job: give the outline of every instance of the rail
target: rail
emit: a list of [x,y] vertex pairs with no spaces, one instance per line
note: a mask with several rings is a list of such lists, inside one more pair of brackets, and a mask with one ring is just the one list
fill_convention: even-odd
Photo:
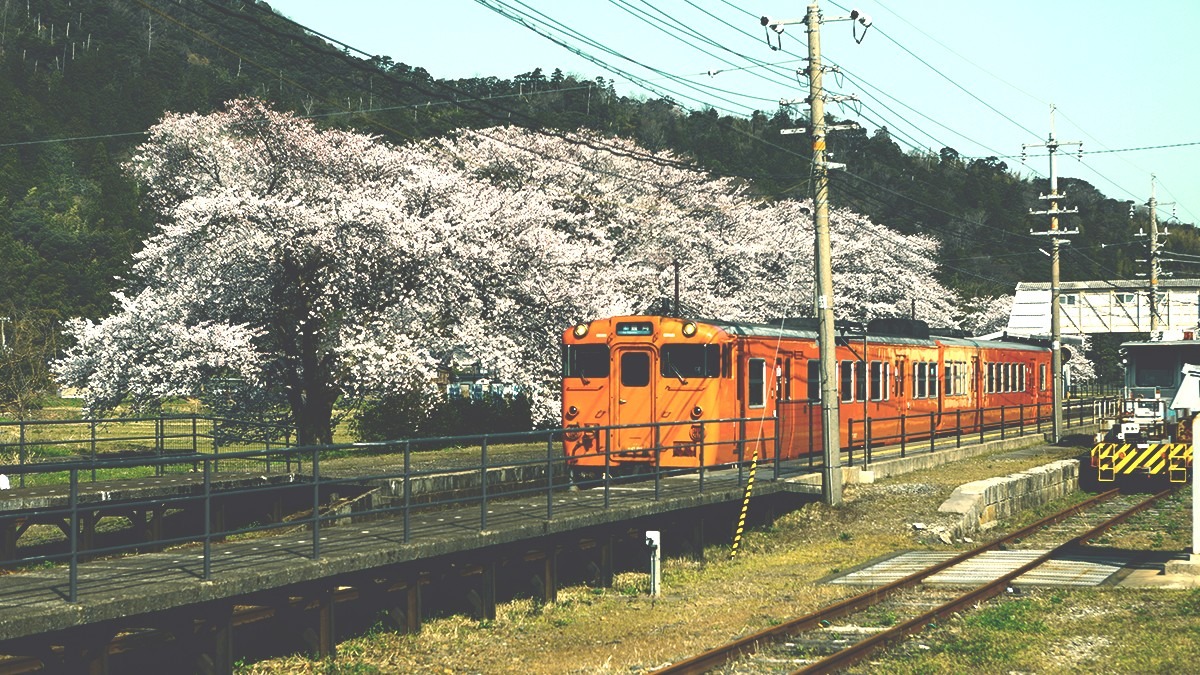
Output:
[[[1075,518],[1079,514],[1119,496],[1120,491],[1115,489],[1095,496],[1022,528],[883,586],[870,589],[801,617],[789,620],[654,671],[656,675],[690,675],[713,671],[768,646],[879,604],[889,597],[903,590],[917,587],[933,575],[988,552],[1019,542],[1037,531]],[[908,621],[898,624],[795,671],[795,673],[823,673],[838,672],[860,661],[873,651],[923,630],[931,621],[968,608],[997,595],[1012,581],[1059,553],[1081,545],[1105,530],[1148,508],[1173,491],[1168,489],[1130,507],[1043,553],[1027,564],[999,575],[994,579]]]

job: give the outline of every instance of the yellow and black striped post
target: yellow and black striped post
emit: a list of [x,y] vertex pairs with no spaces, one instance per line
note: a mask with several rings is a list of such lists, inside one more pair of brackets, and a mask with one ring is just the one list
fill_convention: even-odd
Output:
[[753,451],[748,481],[744,491],[744,496],[743,503],[731,549],[730,559],[732,559],[737,555],[745,526],[749,503],[751,499],[758,459],[758,449],[757,443]]

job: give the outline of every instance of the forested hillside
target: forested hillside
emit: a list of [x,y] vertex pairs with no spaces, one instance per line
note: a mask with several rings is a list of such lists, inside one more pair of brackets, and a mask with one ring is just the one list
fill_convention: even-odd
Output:
[[[73,316],[98,317],[112,310],[112,292],[130,269],[130,255],[152,228],[124,164],[163,112],[211,112],[236,97],[257,96],[328,126],[351,127],[398,143],[445,134],[453,129],[507,124],[554,131],[583,128],[634,139],[648,149],[680,152],[718,176],[748,179],[760,197],[803,197],[808,191],[808,163],[801,143],[780,141],[779,130],[805,124],[786,110],[765,111],[747,119],[725,117],[712,110],[688,111],[670,101],[618,96],[610,79],[582,79],[554,68],[449,82],[435,78],[436,64],[405,64],[388,57],[363,58],[302,31],[261,2],[236,0],[0,0],[0,210],[0,315],[43,322]],[[1046,185],[1021,179],[1000,159],[964,157],[950,147],[937,154],[907,152],[881,130],[839,132],[829,142],[836,159],[850,168],[833,176],[832,199],[904,234],[921,233],[942,240],[940,281],[967,296],[1010,293],[1017,281],[1045,279],[1048,267],[1029,231],[1046,227],[1027,214]],[[1065,254],[1063,279],[1131,278],[1140,248],[1125,245],[1146,217],[1142,212],[1131,222],[1128,202],[1114,201],[1083,181],[1064,179],[1060,184],[1080,213],[1071,223],[1087,233]],[[1200,241],[1191,227],[1173,227],[1171,249],[1200,254]]]

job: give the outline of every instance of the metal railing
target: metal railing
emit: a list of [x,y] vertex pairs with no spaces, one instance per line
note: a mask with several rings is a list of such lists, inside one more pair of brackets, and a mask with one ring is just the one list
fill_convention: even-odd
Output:
[[[202,547],[202,579],[213,577],[213,543],[234,536],[269,536],[283,529],[305,528],[311,532],[309,557],[322,557],[322,528],[365,519],[389,518],[405,544],[418,534],[413,518],[426,510],[456,509],[462,524],[477,523],[480,532],[494,526],[497,519],[529,520],[528,507],[506,511],[498,505],[509,499],[534,497],[545,505],[537,517],[552,520],[561,508],[611,509],[615,485],[639,478],[653,481],[653,490],[621,491],[622,500],[661,500],[667,479],[690,472],[699,479],[672,482],[671,495],[706,492],[714,480],[745,485],[749,461],[756,457],[769,471],[760,480],[780,479],[788,462],[790,471],[815,466],[812,448],[801,456],[784,447],[781,416],[582,428],[309,447],[267,447],[237,451],[212,441],[217,437],[196,418],[182,418],[193,433],[174,433],[166,420],[152,426],[155,452],[126,457],[100,451],[72,461],[39,461],[0,465],[0,472],[19,477],[18,484],[66,484],[66,495],[26,500],[38,487],[7,491],[0,505],[0,541],[14,542],[0,568],[19,568],[44,564],[68,565],[68,601],[78,601],[79,565],[89,558],[183,545]],[[86,533],[81,525],[134,510],[202,510],[203,518],[152,541],[99,544],[81,548]],[[959,419],[952,429],[927,433],[930,452],[939,437],[959,446],[968,433],[1010,433],[1043,428],[1046,411],[1014,406],[996,409],[996,426],[986,414],[974,420]],[[285,499],[299,516],[287,522],[219,524],[212,515],[230,498]],[[614,466],[631,455],[611,446],[612,434],[647,427],[654,441],[645,456],[643,476],[615,477]],[[674,443],[684,425],[702,429],[695,439],[700,458],[711,447],[724,447],[725,466],[664,466],[663,455],[682,446]],[[132,473],[175,476],[179,483],[168,493],[141,491],[123,478],[106,478],[105,484],[89,485],[83,475],[123,476]],[[66,537],[40,553],[16,544],[20,535],[29,531],[30,523],[46,524]],[[1106,413],[1116,401],[1073,402],[1067,406],[1067,426],[1085,424]],[[851,466],[855,449],[862,449],[868,462],[880,439],[870,436],[879,419],[858,426],[866,432],[860,442],[852,432],[843,449]],[[600,475],[578,486],[570,481],[570,461],[599,459]],[[577,439],[589,434],[596,441],[592,451],[566,455],[572,435]],[[115,501],[96,493],[124,486],[126,497]],[[287,476],[258,475],[264,466],[285,468]],[[573,504],[562,507],[561,494],[575,486]],[[228,479],[253,467],[251,478]],[[900,444],[902,457],[912,441],[902,438]],[[905,428],[913,417],[894,418]],[[352,496],[334,504],[332,494]],[[453,448],[449,451],[424,451],[426,447]],[[348,503],[369,492],[372,498]],[[721,435],[715,429],[737,433]]]
[[[277,425],[226,418],[194,415],[172,415],[171,416],[61,420],[0,421],[0,462],[19,465],[76,461],[91,462],[92,466],[85,471],[93,482],[99,479],[100,460],[144,456],[222,454],[230,452],[261,449],[268,452],[275,448],[292,446],[291,429]],[[15,479],[20,487],[26,487],[26,473],[20,472]],[[155,475],[162,475],[167,465],[155,465]],[[276,468],[268,464],[262,468],[269,471]]]
[[[905,457],[913,450],[935,451],[940,448],[961,447],[965,438],[976,438],[982,444],[990,434],[1002,439],[1012,434],[1043,433],[1051,428],[1052,403],[1031,404],[921,412],[888,416],[843,417],[840,444],[847,466],[855,466],[857,452],[865,463],[873,462],[875,450],[884,447],[895,447],[900,457]],[[780,404],[781,416],[786,420],[783,438],[792,444],[798,443],[801,447],[784,450],[794,456],[821,452],[821,417],[819,403],[808,401],[789,401]],[[1068,429],[1094,423],[1113,414],[1119,405],[1119,397],[1091,399],[1075,399],[1064,402],[1064,427]]]

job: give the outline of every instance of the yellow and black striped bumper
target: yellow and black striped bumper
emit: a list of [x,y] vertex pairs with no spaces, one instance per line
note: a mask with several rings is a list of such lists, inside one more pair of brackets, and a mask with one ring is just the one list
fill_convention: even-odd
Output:
[[1191,443],[1169,443],[1151,444],[1144,448],[1139,448],[1136,444],[1100,443],[1091,449],[1091,465],[1097,469],[1099,481],[1114,481],[1119,477],[1139,473],[1154,475],[1168,474],[1171,482],[1185,482],[1188,468],[1192,465],[1193,447]]

